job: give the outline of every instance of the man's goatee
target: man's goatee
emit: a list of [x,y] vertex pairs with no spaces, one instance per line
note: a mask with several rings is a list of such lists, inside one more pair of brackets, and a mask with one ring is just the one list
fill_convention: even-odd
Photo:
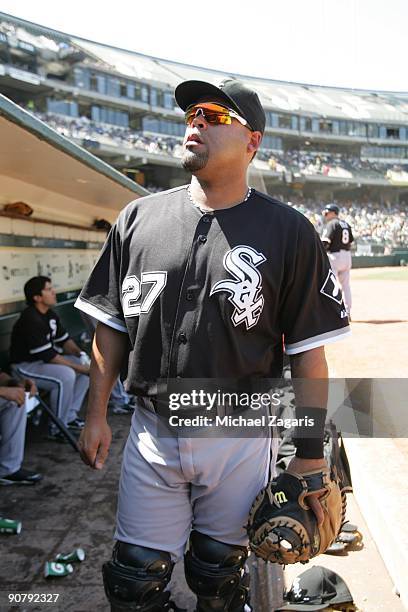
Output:
[[208,152],[193,152],[186,150],[183,155],[182,160],[182,165],[185,170],[191,172],[195,172],[204,168],[208,161]]

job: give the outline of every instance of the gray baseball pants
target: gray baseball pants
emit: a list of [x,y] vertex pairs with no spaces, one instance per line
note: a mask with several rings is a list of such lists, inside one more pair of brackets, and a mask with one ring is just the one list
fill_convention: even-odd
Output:
[[192,528],[227,544],[248,545],[245,526],[250,508],[257,494],[267,483],[271,466],[275,465],[277,450],[277,439],[268,437],[253,438],[197,437],[157,437],[157,415],[143,408],[138,408],[133,414],[129,436],[125,447],[120,480],[116,530],[114,536],[117,540],[169,552],[175,562],[182,558]]
[[[38,388],[50,391],[50,407],[65,425],[74,420],[77,416],[85,396],[89,387],[89,376],[76,373],[73,369],[68,366],[48,363],[41,361],[23,362],[18,364],[14,364],[12,368],[17,375],[30,378],[34,380]],[[63,358],[78,364],[80,363],[79,358],[71,355],[64,355]]]
[[26,423],[27,419],[24,405],[20,407],[15,403],[0,397],[0,478],[12,474],[20,469],[23,460],[25,439]]

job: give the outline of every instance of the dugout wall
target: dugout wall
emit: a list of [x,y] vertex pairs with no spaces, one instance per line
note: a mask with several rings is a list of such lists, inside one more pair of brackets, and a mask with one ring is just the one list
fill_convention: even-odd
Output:
[[[0,367],[7,363],[11,328],[20,312],[25,306],[23,287],[27,279],[39,274],[51,277],[58,296],[57,311],[72,334],[77,335],[82,329],[81,319],[73,307],[75,299],[97,257],[107,231],[94,228],[95,220],[103,218],[112,224],[121,209],[131,200],[149,194],[146,190],[91,154],[62,136],[0,94],[0,349]],[[34,212],[29,216],[4,211],[4,205],[24,201]]]

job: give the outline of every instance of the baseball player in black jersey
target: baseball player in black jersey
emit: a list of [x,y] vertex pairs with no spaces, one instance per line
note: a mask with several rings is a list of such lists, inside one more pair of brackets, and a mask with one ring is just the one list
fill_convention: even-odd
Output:
[[[30,279],[25,283],[24,290],[27,303],[27,307],[21,314],[13,328],[11,340],[10,356],[13,371],[19,376],[34,378],[38,388],[50,391],[50,407],[68,428],[77,432],[85,424],[77,416],[89,386],[89,366],[82,363],[81,350],[64,328],[57,314],[51,309],[57,302],[56,293],[49,277],[37,276]],[[50,438],[59,441],[65,440],[54,424],[50,424]]]
[[[218,87],[202,81],[187,81],[176,87],[175,98],[185,113],[186,128],[182,165],[192,173],[191,184],[133,201],[120,213],[98,260],[75,305],[99,320],[94,341],[87,420],[80,441],[82,459],[93,468],[102,469],[112,437],[106,418],[106,406],[112,386],[131,345],[127,390],[140,397],[145,407],[135,410],[123,458],[113,556],[103,567],[105,590],[113,611],[130,610],[157,612],[174,608],[167,587],[175,561],[183,557],[187,581],[197,598],[198,612],[221,610],[239,612],[250,610],[248,580],[245,568],[248,539],[244,528],[254,496],[265,486],[276,455],[275,443],[269,437],[253,438],[157,436],[157,389],[159,379],[257,379],[281,376],[283,351],[290,355],[293,375],[300,378],[327,378],[323,344],[343,338],[350,332],[338,286],[319,237],[303,214],[247,186],[247,168],[259,148],[265,126],[265,114],[257,94],[238,81],[228,80]],[[324,466],[322,439],[299,440],[292,468],[299,473]],[[310,506],[319,519],[323,514],[317,496],[310,496]]]
[[352,299],[350,285],[350,272],[352,265],[352,261],[350,249],[351,245],[354,240],[351,227],[346,221],[339,219],[339,207],[334,204],[329,204],[324,207],[323,213],[324,219],[326,224],[322,235],[322,239],[325,245],[332,268],[335,273],[342,290],[343,298],[347,313],[350,319],[351,313]]

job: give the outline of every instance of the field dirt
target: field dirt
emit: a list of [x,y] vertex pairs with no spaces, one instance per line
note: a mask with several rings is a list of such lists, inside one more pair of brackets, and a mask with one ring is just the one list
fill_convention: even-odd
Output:
[[331,377],[380,378],[404,378],[408,376],[408,268],[373,268],[352,270],[351,290],[353,303],[352,310],[351,337],[339,342],[327,345],[326,354]]

